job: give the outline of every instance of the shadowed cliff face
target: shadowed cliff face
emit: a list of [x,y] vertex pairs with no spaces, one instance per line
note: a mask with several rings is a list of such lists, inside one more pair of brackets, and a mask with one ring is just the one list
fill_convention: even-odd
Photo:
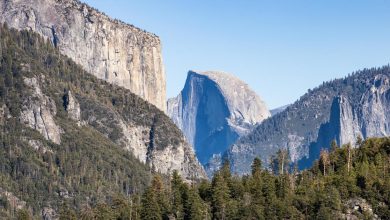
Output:
[[364,139],[370,137],[381,137],[389,135],[390,113],[390,75],[389,66],[376,69],[365,69],[345,78],[327,82],[303,95],[300,99],[283,111],[259,125],[249,134],[237,141],[224,155],[230,159],[233,171],[240,174],[249,173],[251,163],[255,157],[259,157],[267,164],[270,156],[276,153],[278,149],[285,148],[289,150],[291,162],[298,162],[300,169],[309,167],[317,159],[322,148],[328,148],[332,140],[336,140],[339,145],[350,143],[354,145],[359,136]]
[[[204,165],[212,155],[217,152],[221,152],[237,138],[237,134],[232,131],[228,125],[226,118],[230,115],[225,101],[218,89],[218,87],[214,82],[209,80],[205,77],[200,75],[196,76],[192,75],[190,81],[186,86],[185,91],[188,86],[192,87],[191,91],[195,96],[189,95],[184,93],[182,97],[192,97],[195,99],[185,101],[183,106],[190,106],[192,101],[198,102],[197,109],[196,108],[197,113],[194,115],[190,113],[189,117],[194,117],[195,125],[188,125],[195,128],[194,136],[192,142],[198,157]],[[191,136],[191,132],[187,133]]]
[[87,71],[99,78],[128,89],[134,93],[165,111],[166,107],[166,95],[165,74],[162,59],[160,39],[156,36],[135,27],[110,18],[86,5],[74,0],[0,0],[0,23],[6,23],[13,28],[31,30],[51,40],[54,46],[58,48],[62,53],[70,57]]
[[[379,137],[388,136],[390,133],[390,92],[389,75],[383,74],[378,74],[368,81],[370,84],[362,95],[359,102],[350,102],[351,97],[343,95],[337,96],[333,99],[329,122],[323,124],[318,133],[318,138],[316,142],[311,144],[309,155],[309,158],[318,158],[321,149],[329,147],[329,143],[334,139],[340,145],[347,144],[349,143],[354,146],[359,136],[364,139],[371,137]],[[304,159],[300,161],[300,167],[305,168],[312,166],[312,160]]]
[[220,154],[236,141],[238,137],[248,132],[254,124],[261,121],[270,115],[264,104],[256,94],[249,89],[247,85],[238,79],[225,73],[215,72],[197,72],[189,71],[184,89],[179,96],[168,101],[168,113],[175,123],[179,126],[190,143],[194,146],[197,156],[202,164],[206,164],[216,154]]

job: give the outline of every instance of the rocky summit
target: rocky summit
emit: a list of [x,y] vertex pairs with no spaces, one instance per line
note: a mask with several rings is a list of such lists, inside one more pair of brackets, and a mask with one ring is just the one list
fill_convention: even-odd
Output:
[[88,72],[99,78],[128,89],[134,93],[165,111],[166,107],[166,85],[164,68],[162,60],[160,39],[155,35],[117,20],[114,20],[83,3],[76,0],[0,0],[0,23],[6,23],[11,27],[18,29],[31,30],[50,40],[59,50],[79,64]]
[[247,133],[258,123],[269,117],[270,113],[265,104],[255,92],[250,89],[248,85],[236,77],[228,73],[213,71],[202,72],[198,71],[189,71],[184,88],[176,98],[169,99],[168,104],[168,114],[175,123],[183,132],[188,141],[194,146],[197,155],[201,163],[207,164],[212,157],[216,157],[223,152],[241,136]]
[[291,161],[298,164],[301,169],[311,166],[314,160],[318,159],[321,150],[329,147],[332,140],[336,140],[338,145],[351,144],[353,147],[359,138],[365,139],[369,137],[381,137],[390,135],[390,69],[388,65],[381,68],[366,69],[354,73],[347,77],[327,82],[303,95],[300,99],[283,111],[268,119],[258,126],[249,134],[237,141],[224,155],[231,160],[233,172],[242,174],[249,173],[251,162],[255,157],[260,157],[265,163],[269,162],[270,156],[275,154],[278,149],[288,149]]

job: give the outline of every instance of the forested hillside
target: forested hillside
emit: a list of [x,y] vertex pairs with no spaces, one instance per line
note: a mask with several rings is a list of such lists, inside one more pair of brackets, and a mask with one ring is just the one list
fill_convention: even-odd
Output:
[[355,143],[358,138],[383,137],[390,135],[390,65],[381,67],[359,70],[343,78],[332,80],[313,89],[309,89],[301,98],[278,114],[266,120],[255,128],[251,133],[239,139],[225,154],[231,162],[233,171],[241,174],[250,173],[250,162],[256,157],[260,157],[264,163],[268,163],[270,155],[274,154],[280,149],[288,149],[291,159],[298,163],[300,170],[310,167],[314,160],[318,159],[321,149],[328,145],[334,138],[339,145],[350,143]]
[[178,169],[180,173],[194,179],[200,178],[204,173],[189,145],[185,141],[180,131],[163,112],[125,89],[107,83],[86,72],[67,57],[60,55],[59,51],[48,41],[31,32],[11,30],[5,25],[0,27],[0,126],[1,130],[0,165],[0,219],[16,217],[21,212],[36,216],[56,217],[63,206],[77,210],[125,196],[127,200],[138,199],[137,195],[143,192],[149,183],[152,171],[172,172],[168,169]]
[[[161,177],[155,176],[151,184],[142,196],[140,209],[132,219],[289,219],[390,219],[390,138],[372,138],[358,144],[357,148],[351,148],[350,144],[339,147],[333,142],[330,152],[323,150],[320,158],[311,169],[301,172],[288,166],[282,151],[275,155],[274,166],[267,169],[262,166],[261,160],[257,158],[252,162],[251,175],[238,177],[231,174],[229,162],[226,160],[221,170],[216,172],[211,182],[205,181],[199,184],[187,185],[175,171],[170,181],[165,183]],[[104,204],[105,210],[98,206],[86,212],[80,212],[79,216],[88,219],[98,218],[111,219],[130,219],[129,213],[135,212],[130,203],[123,203],[119,212],[117,202]]]

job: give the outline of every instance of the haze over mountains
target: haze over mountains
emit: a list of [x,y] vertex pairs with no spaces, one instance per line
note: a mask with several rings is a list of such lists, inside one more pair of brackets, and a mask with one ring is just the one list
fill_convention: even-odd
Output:
[[[264,161],[279,148],[288,148],[293,162],[309,156],[309,145],[317,141],[321,125],[329,120],[332,100],[339,94],[334,93],[326,94],[320,102],[310,96],[304,104],[309,106],[313,102],[324,109],[314,109],[315,117],[304,115],[303,107],[296,104],[289,106],[285,111],[283,107],[272,112],[274,117],[257,127],[251,134],[247,133],[258,124],[271,115],[264,103],[245,83],[233,76],[222,72],[200,72],[190,71],[185,85],[180,95],[174,99],[170,99],[166,109],[165,94],[165,74],[162,61],[160,41],[158,37],[133,26],[112,19],[80,2],[71,0],[31,0],[27,1],[0,1],[2,14],[0,21],[19,29],[28,29],[38,33],[48,39],[64,54],[73,59],[85,69],[99,78],[128,89],[168,113],[177,126],[182,130],[185,136],[194,149],[202,164],[206,165],[213,157],[224,154],[234,161],[238,160],[249,169],[248,165],[253,157],[260,154]],[[324,145],[332,138],[339,139],[340,145],[355,140],[360,133],[363,138],[371,136],[386,135],[386,125],[370,125],[368,129],[364,127],[366,123],[354,121],[355,125],[347,131],[340,129],[340,135],[325,138],[320,145]],[[270,129],[269,121],[278,120],[293,108],[302,115],[287,123],[286,127],[290,127],[287,131],[275,130]],[[234,145],[228,152],[224,151],[232,145],[242,136],[241,145]],[[264,140],[259,143],[255,141],[248,144],[244,139],[259,139]],[[386,116],[368,115],[368,110],[363,110],[367,113],[363,117],[376,117],[382,119]],[[235,154],[231,153],[238,148],[246,148]],[[339,97],[346,102],[350,102],[349,97]],[[255,154],[253,149],[263,149]],[[377,107],[383,109],[386,113],[386,107]],[[356,111],[352,117],[357,117]],[[264,127],[265,131],[258,133]],[[269,135],[276,139],[269,139]],[[324,91],[329,89],[323,86]],[[239,173],[244,172],[238,169]]]
[[[336,140],[339,146],[350,143],[354,145],[359,137],[365,139],[371,137],[383,137],[389,135],[389,69],[388,65],[381,68],[366,69],[358,71],[347,77],[327,82],[304,95],[295,103],[276,109],[270,119],[270,113],[259,97],[242,82],[236,78],[221,72],[189,72],[185,87],[179,96],[168,101],[168,113],[194,147],[198,157],[210,175],[220,168],[223,159],[228,159],[231,163],[232,172],[242,175],[249,173],[254,157],[260,157],[266,165],[272,156],[280,149],[287,149],[292,163],[297,163],[300,169],[310,167],[315,160],[319,158],[320,151],[329,147],[332,140]],[[253,119],[252,115],[261,116],[257,120]]]
[[[137,215],[142,204],[146,215],[160,212],[166,218],[174,216],[179,219],[197,214],[207,219],[209,212],[217,219],[226,219],[226,207],[231,207],[231,216],[240,215],[236,210],[252,210],[249,205],[258,198],[267,198],[254,204],[261,214],[267,207],[266,201],[279,208],[285,203],[277,203],[275,197],[293,206],[286,189],[294,190],[299,185],[304,187],[314,174],[325,178],[332,172],[338,175],[350,174],[351,167],[356,165],[357,179],[350,180],[366,191],[369,182],[365,164],[374,159],[378,183],[373,184],[374,190],[386,188],[386,159],[388,152],[388,139],[374,139],[363,144],[362,140],[374,137],[384,137],[390,135],[390,66],[360,70],[340,79],[330,81],[310,90],[293,104],[269,111],[264,101],[244,82],[232,74],[220,71],[189,71],[183,88],[179,95],[166,101],[165,74],[159,37],[110,17],[76,0],[0,0],[0,126],[1,130],[0,167],[0,218],[13,218],[14,210],[23,210],[46,219],[57,219],[62,208],[88,211],[88,206],[113,202],[112,208],[117,208],[115,196],[125,196],[129,212],[135,210],[135,219],[144,218]],[[356,149],[359,155],[352,159],[350,155],[344,160],[343,156],[352,151],[346,144],[354,145],[368,148],[374,146],[377,155],[365,155],[365,149]],[[280,154],[284,150],[287,158],[279,159],[276,172],[270,158]],[[301,206],[295,204],[294,214],[285,218],[304,215]],[[388,200],[375,197],[373,205],[380,207]],[[289,176],[288,165],[297,164],[296,174]],[[339,159],[330,166],[329,151]],[[333,139],[341,149],[329,149]],[[334,214],[341,215],[342,209],[336,206]],[[164,192],[165,185],[176,187]],[[386,216],[387,209],[383,208],[382,216]],[[238,178],[246,174],[249,179]],[[207,183],[207,176],[214,181]],[[168,194],[173,197],[164,201]],[[274,177],[271,171],[280,175]],[[190,188],[184,182],[193,184]],[[311,171],[301,171],[311,167]],[[167,206],[172,200],[175,204]],[[150,184],[154,189],[147,189]],[[356,193],[342,198],[349,198]]]

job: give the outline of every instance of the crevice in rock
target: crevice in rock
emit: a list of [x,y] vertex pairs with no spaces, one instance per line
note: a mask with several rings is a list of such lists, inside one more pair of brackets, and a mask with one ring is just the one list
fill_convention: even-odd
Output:
[[52,36],[53,46],[54,44],[55,48],[58,48],[59,40],[58,36],[55,29],[55,26],[52,26],[51,28]]
[[149,144],[147,149],[146,162],[148,164],[150,164],[152,157],[152,153],[155,147],[155,125],[157,120],[155,116],[153,119],[153,121],[149,134]]
[[69,97],[68,93],[69,95],[68,90],[67,92],[64,88],[64,93],[63,98],[62,96],[64,110],[67,111],[68,109],[69,101]]

